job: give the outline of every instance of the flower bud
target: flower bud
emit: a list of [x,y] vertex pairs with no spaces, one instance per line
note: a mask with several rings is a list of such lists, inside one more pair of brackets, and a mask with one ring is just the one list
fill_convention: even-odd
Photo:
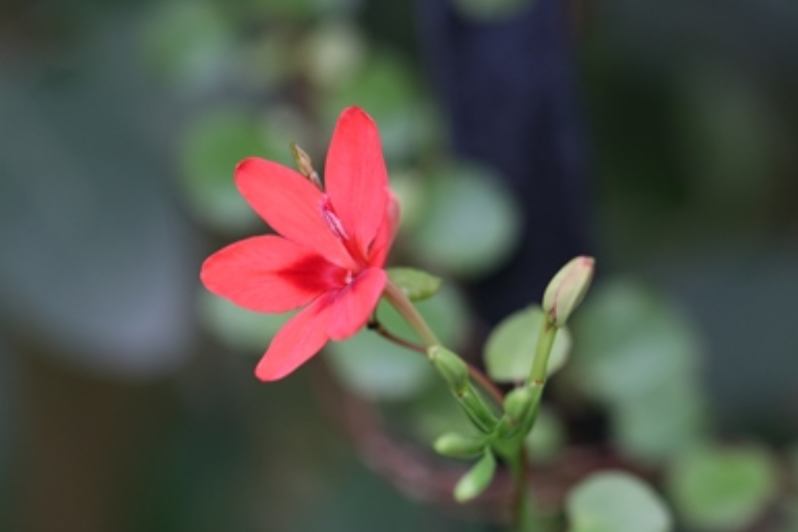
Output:
[[492,480],[495,472],[496,466],[495,458],[490,450],[487,450],[483,456],[458,482],[454,490],[454,498],[461,503],[466,502],[480,495],[488,486]]
[[444,456],[455,458],[466,458],[478,455],[482,453],[485,447],[485,440],[481,437],[477,437],[467,436],[456,433],[446,433],[437,438],[433,445],[436,452]]
[[428,350],[428,358],[455,394],[461,394],[469,385],[469,372],[468,367],[464,361],[458,356],[450,351],[439,345],[433,345]]
[[510,420],[517,422],[527,417],[531,411],[535,402],[536,394],[529,388],[525,386],[524,387],[516,388],[509,392],[506,397],[504,403],[505,412]]
[[539,388],[534,389],[524,386],[513,390],[508,393],[504,401],[504,415],[501,419],[496,429],[496,433],[499,438],[510,438],[516,435],[520,429],[528,425],[533,416],[539,402],[542,390]]
[[314,168],[310,156],[295,142],[291,142],[291,148],[293,157],[296,165],[300,173],[311,181],[314,185],[323,190],[323,186],[318,174]]
[[594,261],[593,257],[580,256],[573,259],[562,268],[553,278],[546,289],[543,300],[543,308],[547,315],[549,322],[557,327],[563,327],[573,311],[583,299],[590,285],[594,269]]

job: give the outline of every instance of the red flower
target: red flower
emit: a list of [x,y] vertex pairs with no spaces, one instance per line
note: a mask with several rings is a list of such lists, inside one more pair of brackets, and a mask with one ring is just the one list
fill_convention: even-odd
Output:
[[254,158],[245,159],[236,168],[235,181],[239,191],[251,206],[279,235],[256,236],[234,243],[210,256],[203,265],[200,278],[209,291],[249,310],[267,313],[281,313],[305,307],[278,332],[256,369],[256,376],[265,381],[280,379],[293,371],[315,354],[330,340],[341,340],[352,336],[365,324],[383,292],[387,277],[383,267],[398,221],[398,205],[388,186],[387,174],[376,125],[364,111],[353,107],[342,112],[334,131],[325,166],[326,190],[322,191],[296,171],[270,161]]

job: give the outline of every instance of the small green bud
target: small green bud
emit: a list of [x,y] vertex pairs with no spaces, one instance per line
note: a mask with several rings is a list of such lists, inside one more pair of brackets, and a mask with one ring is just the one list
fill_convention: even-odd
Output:
[[517,434],[521,428],[528,424],[539,401],[541,395],[539,389],[535,390],[525,387],[520,387],[509,392],[506,397],[504,403],[504,408],[505,412],[496,429],[496,435],[500,438],[504,439],[513,437]]
[[505,412],[509,419],[516,422],[525,419],[531,412],[536,398],[536,394],[532,392],[529,388],[524,386],[514,389],[507,394],[504,403]]
[[454,353],[439,345],[433,345],[428,350],[428,357],[429,359],[455,394],[461,394],[469,385],[469,372],[468,367],[464,361]]
[[441,285],[441,279],[423,271],[412,268],[401,267],[387,269],[390,279],[398,286],[399,286],[411,301],[418,301],[427,299],[437,293]]
[[552,279],[545,292],[542,306],[550,322],[557,327],[563,327],[573,311],[581,302],[589,288],[593,274],[595,261],[592,257],[580,256],[573,259],[562,268]]
[[482,437],[467,436],[456,433],[446,433],[437,438],[433,445],[436,452],[444,456],[455,458],[466,458],[476,456],[482,453],[485,448],[485,439]]
[[319,175],[314,168],[310,156],[295,142],[291,142],[291,148],[293,157],[296,165],[300,173],[311,181],[314,185],[323,190],[323,186],[319,177]]
[[486,450],[483,456],[458,482],[454,489],[454,496],[455,500],[461,503],[471,500],[478,496],[488,487],[492,480],[495,472],[496,466],[495,458],[490,450]]

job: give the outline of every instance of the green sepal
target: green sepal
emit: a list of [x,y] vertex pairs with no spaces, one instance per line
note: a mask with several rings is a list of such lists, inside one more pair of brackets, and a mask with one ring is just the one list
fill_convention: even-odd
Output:
[[437,438],[433,445],[436,452],[441,455],[453,458],[468,458],[480,455],[485,450],[486,442],[484,437],[467,436],[457,433],[451,432],[444,434]]
[[486,450],[482,457],[458,482],[454,489],[454,496],[455,500],[461,503],[471,500],[478,496],[488,487],[492,480],[495,473],[496,466],[496,462],[493,454],[490,450]]
[[442,281],[441,279],[426,272],[417,269],[406,267],[395,267],[387,270],[390,280],[395,284],[400,287],[407,297],[412,301],[419,301],[430,298],[438,292],[441,286]]

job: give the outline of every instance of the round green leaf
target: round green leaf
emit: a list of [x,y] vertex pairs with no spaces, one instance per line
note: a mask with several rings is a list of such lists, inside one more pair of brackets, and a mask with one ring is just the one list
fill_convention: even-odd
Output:
[[300,63],[309,79],[322,89],[332,90],[346,83],[361,70],[366,54],[366,46],[355,25],[340,19],[332,19],[322,23],[306,36],[300,51]]
[[228,64],[233,48],[232,30],[228,23],[211,2],[178,1],[158,3],[144,29],[142,40],[148,60],[157,73],[172,82],[179,83],[181,87],[193,91],[204,89],[223,80],[229,71]]
[[330,86],[329,90],[320,92],[320,105],[325,121],[331,130],[342,109],[355,102],[369,113],[378,125],[385,157],[390,167],[407,162],[414,157],[423,149],[436,143],[436,137],[440,135],[434,112],[423,99],[414,70],[399,56],[391,52],[379,51],[367,59],[360,70],[346,79],[341,79],[341,85]]
[[587,300],[572,324],[578,337],[584,339],[580,344],[580,355],[573,365],[581,378],[580,384],[591,395],[614,404],[621,404],[633,401],[659,387],[682,381],[692,382],[698,372],[701,355],[701,344],[695,332],[676,307],[652,291],[635,282],[622,279],[598,286]]
[[744,530],[765,508],[777,490],[777,477],[771,457],[760,447],[748,446],[734,448],[706,447],[697,448],[680,456],[670,469],[668,479],[669,492],[677,509],[687,523],[700,530]]
[[666,532],[671,530],[671,517],[665,505],[652,489],[635,477],[625,472],[613,471],[606,471],[590,475],[571,490],[566,499],[566,510],[570,525],[569,532]]
[[230,233],[239,233],[255,225],[258,218],[240,195],[234,185],[233,176],[236,165],[246,157],[256,156],[263,157],[289,165],[293,165],[289,145],[290,141],[305,136],[300,134],[303,125],[290,110],[278,108],[271,108],[263,118],[254,110],[237,106],[223,106],[211,110],[197,117],[188,127],[181,147],[180,158],[182,190],[189,206],[199,220],[218,230]]
[[476,277],[486,274],[503,264],[518,242],[521,215],[517,204],[498,178],[482,167],[472,165],[458,164],[441,170],[431,181],[426,215],[416,232],[405,235],[411,251],[427,263],[461,277]]
[[706,418],[704,410],[704,401],[697,386],[683,381],[678,381],[653,389],[647,394],[640,395],[633,401],[615,405],[611,413],[612,417],[613,440],[617,446],[626,456],[630,456],[640,461],[658,462],[679,454],[703,439],[706,432]]
[[[536,305],[512,314],[501,322],[491,333],[485,346],[485,362],[488,373],[492,379],[498,382],[519,382],[525,380],[530,372],[537,342],[542,324],[546,318],[541,308]],[[550,357],[547,371],[550,376],[563,366],[567,359],[572,345],[571,337],[567,328],[563,327],[558,331]]]
[[199,295],[197,304],[200,322],[225,344],[235,349],[239,349],[255,356],[262,356],[273,337],[279,330],[295,313],[290,313],[275,315],[254,313],[237,306],[225,299],[213,295],[202,289]]
[[400,287],[411,301],[418,301],[430,298],[437,293],[441,285],[441,279],[418,269],[403,267],[389,268],[388,273],[391,281]]
[[540,405],[532,431],[525,438],[524,443],[531,461],[535,463],[545,462],[556,456],[563,447],[566,441],[566,430],[562,422],[551,409]]
[[[418,393],[435,380],[434,370],[425,356],[397,345],[369,330],[363,330],[350,340],[328,343],[327,357],[337,375],[354,392],[371,399],[397,400],[409,398]],[[436,297],[420,303],[416,306],[444,344],[455,346],[463,340],[466,329],[467,317],[464,312],[462,296],[451,286],[445,286]],[[412,330],[389,304],[383,301],[378,307],[377,314],[382,325],[392,332],[408,340],[418,341]]]
[[246,157],[263,153],[263,138],[253,111],[236,107],[221,107],[199,116],[189,125],[182,143],[180,156],[183,191],[190,207],[198,219],[213,227],[232,232],[240,231],[250,226],[258,218],[237,191],[233,181],[233,175],[236,164]]

